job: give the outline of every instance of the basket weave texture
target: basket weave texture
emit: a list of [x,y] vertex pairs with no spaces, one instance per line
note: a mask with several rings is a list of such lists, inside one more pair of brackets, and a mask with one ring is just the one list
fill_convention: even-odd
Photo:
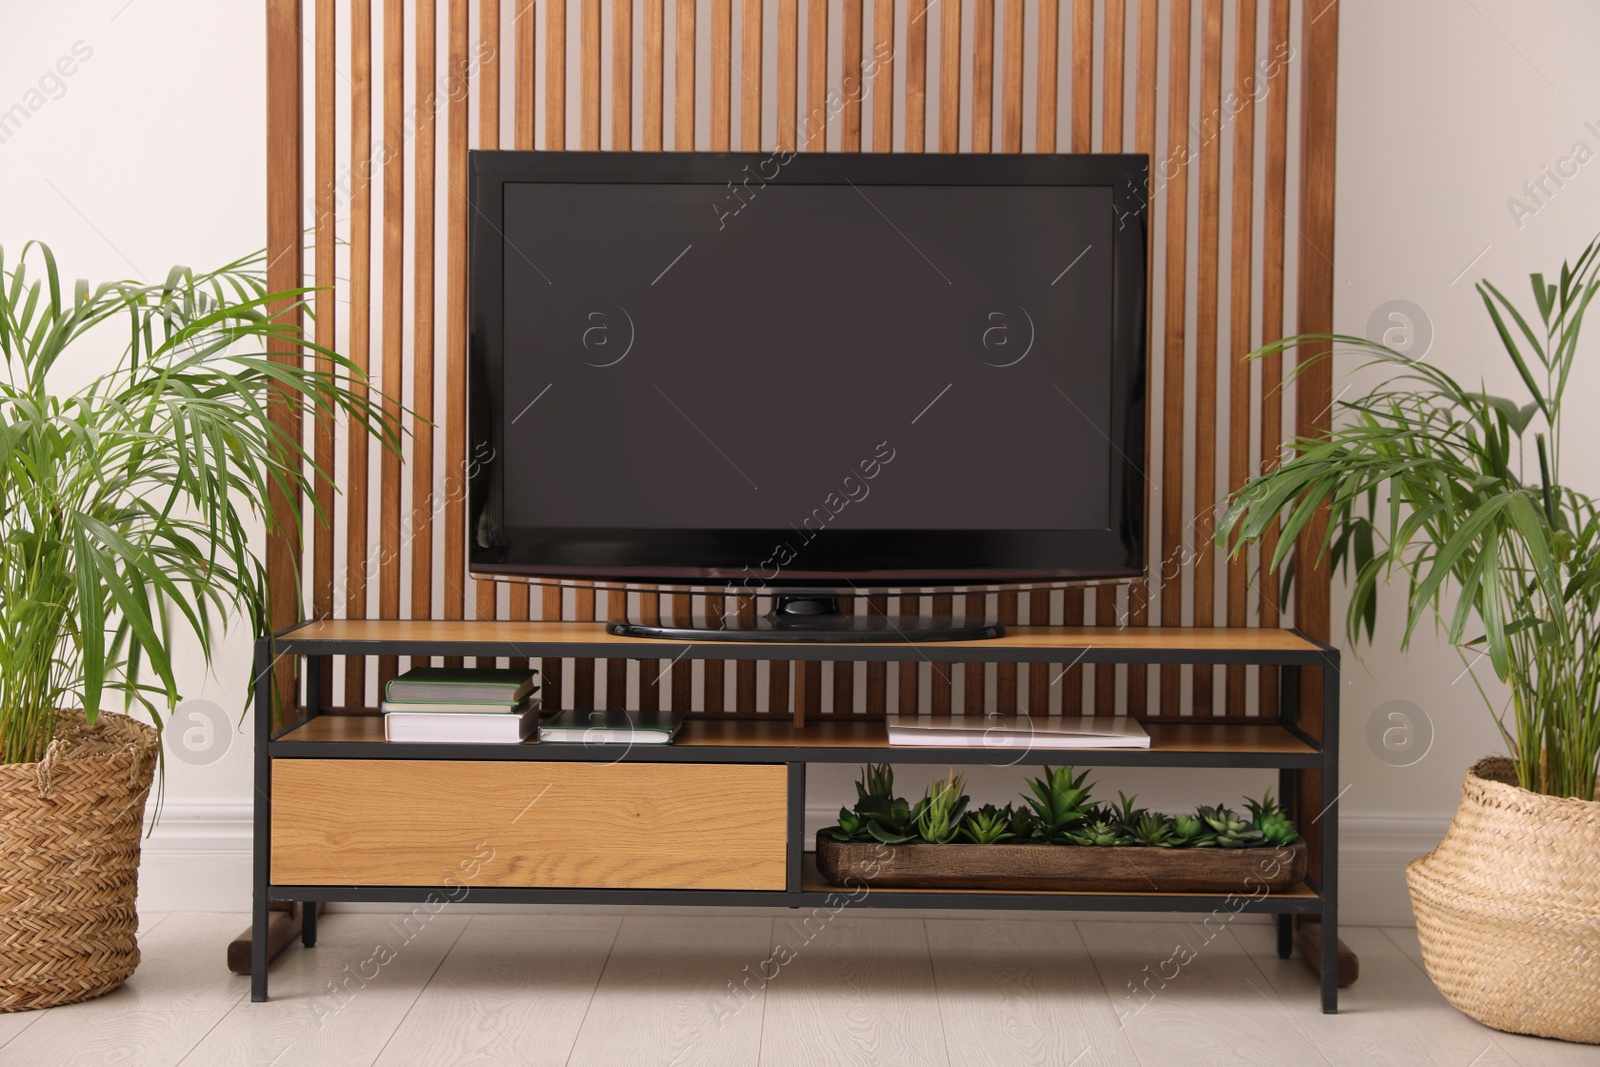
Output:
[[36,763],[0,765],[0,1012],[34,1009],[79,1001],[109,992],[122,984],[138,965],[136,895],[143,811],[157,761],[157,731],[126,716],[102,711],[91,727],[80,710],[66,713],[43,759]]
[[1545,796],[1519,788],[1511,760],[1490,756],[1474,766],[1465,779],[1462,802],[1442,843],[1428,855],[1408,865],[1407,876],[1426,970],[1448,1001],[1469,1016],[1498,1030],[1600,1044],[1600,802]]

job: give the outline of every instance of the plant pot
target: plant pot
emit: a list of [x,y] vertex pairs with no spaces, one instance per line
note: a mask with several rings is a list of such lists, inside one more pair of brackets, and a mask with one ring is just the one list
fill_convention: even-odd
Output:
[[91,727],[81,712],[67,712],[43,759],[36,763],[0,765],[0,1012],[42,1008],[92,998],[119,987],[138,965],[136,894],[143,811],[157,761],[157,731],[124,715],[102,712]]
[[1451,1004],[1475,1019],[1498,1030],[1600,1044],[1600,802],[1544,796],[1517,787],[1513,763],[1502,756],[1483,759],[1466,775],[1462,802],[1443,841],[1432,852],[1408,865],[1407,878],[1427,973]]
[[986,889],[1083,892],[1211,892],[1255,895],[1288,889],[1304,878],[1307,848],[1302,841],[1283,849],[1176,849],[1036,844],[927,844],[885,845],[874,842],[837,842],[818,833],[816,854],[819,873],[834,885],[868,885],[874,887]]

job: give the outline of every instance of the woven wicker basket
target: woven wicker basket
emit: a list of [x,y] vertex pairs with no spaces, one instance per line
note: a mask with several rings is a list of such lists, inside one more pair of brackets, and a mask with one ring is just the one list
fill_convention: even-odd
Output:
[[42,1008],[87,999],[114,990],[138,965],[136,897],[142,818],[157,759],[157,731],[126,716],[102,712],[90,727],[82,712],[67,712],[43,759],[36,763],[0,765],[0,1012]]
[[1498,1030],[1600,1044],[1600,803],[1547,796],[1519,789],[1511,760],[1494,756],[1479,762],[1466,776],[1463,801],[1443,841],[1433,852],[1407,866],[1407,876],[1424,960],[1430,977],[1449,1001],[1466,1014]]

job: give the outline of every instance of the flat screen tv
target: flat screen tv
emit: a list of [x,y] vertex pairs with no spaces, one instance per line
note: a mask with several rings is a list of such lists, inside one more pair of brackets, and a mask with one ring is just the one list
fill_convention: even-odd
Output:
[[827,595],[893,589],[1016,586],[1138,576],[1143,570],[1148,157],[1140,155],[1006,155],[473,152],[470,165],[468,557],[474,576],[506,580],[657,584],[778,595],[780,630],[872,629],[832,615]]

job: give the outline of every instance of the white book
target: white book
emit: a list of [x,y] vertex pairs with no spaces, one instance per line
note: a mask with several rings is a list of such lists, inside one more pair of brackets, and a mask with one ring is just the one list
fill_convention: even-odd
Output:
[[519,716],[495,712],[479,714],[454,712],[432,714],[411,712],[385,714],[384,719],[386,740],[393,742],[434,743],[521,743],[536,732],[539,716],[538,708],[532,708]]
[[1026,715],[904,715],[892,713],[887,717],[888,737],[890,745],[991,749],[1006,751],[1077,749],[1149,748],[1151,739],[1137,720],[1122,716],[1068,716],[1034,717]]

